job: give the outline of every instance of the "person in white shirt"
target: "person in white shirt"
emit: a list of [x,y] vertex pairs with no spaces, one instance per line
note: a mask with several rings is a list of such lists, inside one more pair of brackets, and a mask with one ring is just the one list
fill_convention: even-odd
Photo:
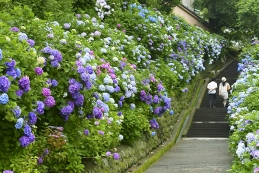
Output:
[[211,109],[211,107],[215,108],[216,100],[216,95],[217,83],[215,82],[215,78],[212,78],[210,84],[209,82],[207,86],[209,97],[209,103]]
[[226,82],[226,78],[224,77],[222,77],[222,81],[219,86],[219,97],[220,95],[223,99],[223,106],[226,107],[228,96],[228,90],[230,90],[230,86],[229,83]]

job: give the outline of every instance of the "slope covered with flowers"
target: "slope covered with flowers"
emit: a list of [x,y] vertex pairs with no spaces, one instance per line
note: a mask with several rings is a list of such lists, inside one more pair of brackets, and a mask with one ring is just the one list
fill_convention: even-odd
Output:
[[223,45],[223,39],[195,27],[190,26],[176,16],[164,16],[158,11],[133,3],[108,4],[104,1],[96,1],[96,14],[78,14],[66,21],[47,21],[36,18],[28,7],[17,7],[9,13],[0,14],[0,122],[0,139],[2,146],[0,150],[0,170],[10,169],[16,172],[47,172],[51,170],[67,170],[78,172],[83,170],[84,166],[81,162],[82,157],[92,158],[111,157],[117,160],[121,159],[119,153],[109,150],[123,143],[128,144],[139,138],[143,132],[149,132],[151,136],[156,134],[154,130],[160,127],[156,119],[161,116],[173,115],[172,100],[168,94],[169,89],[175,93],[188,92],[187,86],[194,76],[205,69],[204,63],[211,64],[214,60],[219,58]]
[[258,79],[259,73],[258,69],[259,65],[258,56],[259,49],[258,44],[252,46],[245,49],[240,56],[240,62],[238,66],[238,70],[240,71],[240,75],[233,87],[234,88],[228,109],[229,119],[231,125],[230,129],[232,132],[229,143],[229,148],[235,159],[233,163],[231,172],[235,173],[240,172],[259,172],[259,164],[258,160],[259,154],[258,145],[259,138],[258,133],[259,123],[258,125],[259,105],[258,107],[259,83]]

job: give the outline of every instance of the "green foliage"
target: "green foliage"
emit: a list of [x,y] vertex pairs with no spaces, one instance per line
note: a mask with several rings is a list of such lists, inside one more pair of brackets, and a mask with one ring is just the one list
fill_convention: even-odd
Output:
[[259,6],[259,2],[256,0],[239,0],[236,5],[238,8],[238,13],[237,11],[238,19],[238,26],[242,29],[246,31],[246,35],[250,34],[249,33],[249,31],[252,36],[254,35],[257,35],[257,37],[259,33],[257,27],[259,23],[258,17],[259,17],[258,11],[259,9],[258,4]]
[[[148,132],[150,127],[149,123],[147,120],[147,115],[151,114],[150,113],[148,110],[148,108],[144,108],[141,106],[141,107],[136,109],[133,111],[124,111],[123,118],[121,134],[124,136],[124,142],[131,145],[137,139],[141,138],[142,134],[142,132]],[[138,106],[142,105],[144,106],[145,105],[141,104]]]
[[64,15],[71,14],[74,12],[73,5],[76,2],[73,0],[64,0],[60,1],[54,0],[36,0],[38,1],[30,0],[12,0],[12,6],[19,5],[23,6],[26,5],[31,8],[36,17],[43,18],[41,19],[47,18],[47,13],[51,13],[52,14],[54,19],[58,19],[57,18],[61,19],[65,17]]
[[221,0],[216,1],[210,0],[195,0],[193,4],[193,7],[201,11],[205,11],[203,10],[206,9],[207,13],[203,13],[205,20],[206,18],[209,22],[210,27],[218,33],[220,33],[222,27],[235,28],[237,23],[236,24],[237,17],[237,13],[238,9],[236,5],[237,5],[237,2],[234,0],[227,0],[229,1]]
[[167,13],[165,14],[170,14],[172,12],[172,8],[177,6],[178,5],[182,3],[182,1],[180,0],[139,0],[137,1],[141,4],[144,4],[148,6],[149,7],[155,8],[162,12]]

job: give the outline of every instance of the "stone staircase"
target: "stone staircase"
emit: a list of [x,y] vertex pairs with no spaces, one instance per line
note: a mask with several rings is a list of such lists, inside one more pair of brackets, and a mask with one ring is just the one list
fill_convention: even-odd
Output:
[[[191,125],[186,136],[184,137],[196,137],[217,138],[228,138],[229,134],[229,123],[226,118],[227,113],[227,109],[223,107],[222,99],[217,92],[216,104],[216,108],[209,108],[209,97],[206,90],[200,106],[195,112],[192,121]],[[235,82],[238,76],[237,67],[238,63],[237,61],[233,61],[223,70],[220,73],[216,78],[216,81],[219,85],[221,81],[221,77],[225,77],[227,78],[227,82],[231,85]]]

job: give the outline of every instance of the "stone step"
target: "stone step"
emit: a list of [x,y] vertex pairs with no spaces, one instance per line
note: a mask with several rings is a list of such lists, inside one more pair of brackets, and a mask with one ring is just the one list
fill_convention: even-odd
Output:
[[227,137],[225,138],[229,137],[229,122],[227,121],[223,122],[210,122],[192,123],[190,129],[189,129],[187,134],[186,137]]

